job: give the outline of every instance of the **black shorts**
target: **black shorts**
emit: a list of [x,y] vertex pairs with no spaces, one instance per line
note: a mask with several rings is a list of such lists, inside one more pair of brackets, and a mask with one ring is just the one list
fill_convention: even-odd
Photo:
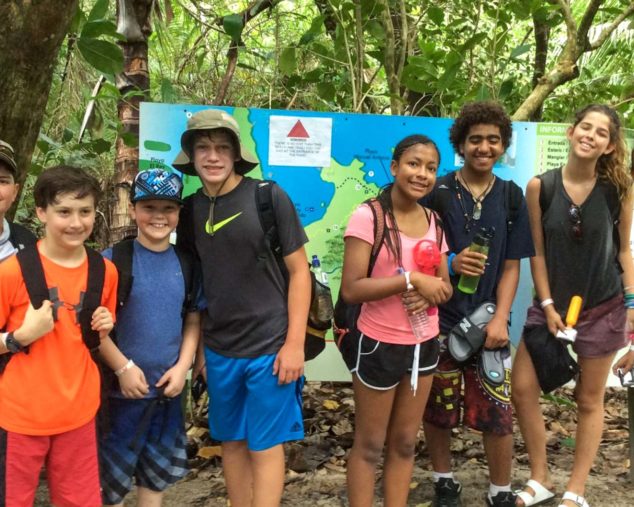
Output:
[[[351,373],[355,373],[362,383],[371,388],[381,390],[391,389],[397,386],[406,375],[411,374],[414,355],[416,345],[405,345],[386,343],[375,340],[356,330],[345,335],[339,345],[342,356]],[[437,337],[420,344],[418,369],[419,375],[430,375],[435,372],[439,359],[439,342]]]

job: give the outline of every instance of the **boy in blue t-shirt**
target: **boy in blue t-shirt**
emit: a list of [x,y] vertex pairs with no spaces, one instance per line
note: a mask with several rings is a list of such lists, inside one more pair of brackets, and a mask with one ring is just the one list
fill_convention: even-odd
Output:
[[[131,245],[132,259],[132,282],[129,294],[123,303],[119,301],[116,328],[116,342],[122,357],[119,363],[126,365],[115,372],[119,384],[110,393],[107,407],[111,428],[100,440],[101,478],[104,505],[121,505],[125,496],[132,488],[132,479],[136,479],[139,505],[160,505],[164,490],[187,474],[186,441],[180,397],[198,345],[200,318],[196,308],[183,306],[187,298],[185,277],[179,255],[169,240],[178,223],[181,204],[182,180],[175,174],[159,169],[151,169],[137,174],[132,189],[130,210],[138,228],[138,236]],[[104,256],[116,262],[120,244],[105,251]],[[124,276],[119,265],[121,284]]]

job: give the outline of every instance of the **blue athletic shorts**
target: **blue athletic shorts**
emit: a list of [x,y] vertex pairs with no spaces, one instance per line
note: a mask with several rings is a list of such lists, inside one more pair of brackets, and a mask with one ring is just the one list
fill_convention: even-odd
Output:
[[304,378],[290,384],[278,385],[278,377],[272,373],[276,354],[267,355],[254,358],[231,358],[220,355],[205,347],[209,400],[209,424],[212,437],[220,441],[246,441],[249,449],[253,451],[262,451],[284,442],[303,439],[304,435],[302,412],[302,398],[301,394]]
[[184,423],[180,396],[173,398],[133,399],[109,398],[110,431],[100,437],[100,471],[103,502],[109,505],[121,503],[133,486],[133,477],[137,485],[155,491],[162,491],[186,475],[188,471],[186,451],[187,440],[184,429]]

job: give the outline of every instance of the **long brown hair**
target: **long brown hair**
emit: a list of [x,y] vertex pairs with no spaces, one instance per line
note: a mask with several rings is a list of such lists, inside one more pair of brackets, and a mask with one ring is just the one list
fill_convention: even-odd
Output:
[[617,191],[620,200],[623,201],[627,195],[632,184],[632,179],[626,166],[626,158],[627,148],[619,115],[613,108],[603,104],[591,104],[576,112],[573,127],[575,127],[584,119],[586,115],[592,112],[597,112],[607,116],[610,120],[609,132],[610,136],[610,142],[614,144],[615,148],[612,152],[600,156],[597,162],[597,167],[598,177],[608,181],[613,184]]

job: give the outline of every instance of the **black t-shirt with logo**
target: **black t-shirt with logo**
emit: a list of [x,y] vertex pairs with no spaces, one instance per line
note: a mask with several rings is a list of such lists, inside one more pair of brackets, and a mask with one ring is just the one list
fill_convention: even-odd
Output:
[[[218,353],[229,357],[250,358],[277,352],[285,342],[288,324],[286,283],[273,254],[265,245],[264,235],[256,203],[256,186],[260,181],[244,177],[232,191],[216,198],[213,216],[213,235],[209,233],[210,198],[200,190],[188,198],[182,211],[178,230],[179,244],[194,248],[201,261],[204,294],[208,308],[204,314],[202,331],[206,346]],[[272,186],[272,199],[283,256],[291,254],[308,241],[293,204],[285,192],[277,185]]]

